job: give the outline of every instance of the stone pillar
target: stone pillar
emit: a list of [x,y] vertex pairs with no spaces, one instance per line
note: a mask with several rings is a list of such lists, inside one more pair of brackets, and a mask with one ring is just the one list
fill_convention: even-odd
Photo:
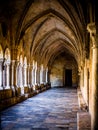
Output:
[[11,87],[14,88],[14,69],[15,61],[13,61],[15,60],[11,61],[11,69],[10,67],[11,73],[11,81],[10,84],[11,82]]
[[35,84],[35,69],[33,67],[32,72],[32,81],[34,87]]
[[[10,70],[10,85],[12,89],[12,90],[16,90],[16,89],[18,86],[19,76],[18,69],[19,63],[17,59],[17,51],[18,51],[16,47],[15,46],[11,46],[11,57]],[[14,41],[11,40],[12,44],[13,45],[15,44],[13,43]]]
[[10,84],[13,92],[13,96],[15,96],[15,92],[14,79],[14,72],[15,60],[13,60],[11,61],[10,72],[10,76],[11,74],[10,79]]
[[24,90],[23,81],[23,65],[21,63],[19,66],[19,71],[20,83],[21,90],[21,94],[24,94]]
[[44,71],[40,70],[40,84],[43,84],[43,72]]
[[35,79],[34,83],[36,86],[37,82],[37,68],[35,68]]
[[92,41],[93,45],[92,50],[92,106],[91,121],[91,129],[93,130],[97,130],[98,128],[98,35],[96,38],[96,30],[95,23],[92,23],[88,24],[87,28],[90,33],[90,37]]
[[37,67],[37,71],[36,75],[37,74],[36,76],[37,80],[36,78],[37,82],[38,86],[40,83],[40,69],[41,68]]
[[30,65],[30,87],[33,87],[33,65]]
[[46,68],[46,83],[48,83],[48,68]]
[[24,65],[23,70],[23,83],[24,87],[27,86],[27,66]]
[[80,82],[80,87],[83,87],[84,85],[84,71],[82,67],[81,71]]
[[19,62],[17,61],[15,61],[14,72],[14,87],[18,87],[18,78],[19,74],[18,76],[18,70]]
[[46,69],[44,67],[43,72],[43,82],[45,85],[46,81]]
[[40,84],[43,84],[44,83],[43,78],[43,66],[42,64],[40,71]]
[[6,88],[8,88],[9,90],[10,86],[10,63],[7,63],[6,66]]
[[30,65],[28,65],[27,68],[27,86],[30,87]]
[[92,100],[93,104],[93,112],[92,125],[92,129],[94,130],[98,129],[98,46],[94,46],[94,44],[92,50],[93,48],[93,55],[92,59],[93,57],[92,62],[92,85],[93,89],[92,90],[93,102]]

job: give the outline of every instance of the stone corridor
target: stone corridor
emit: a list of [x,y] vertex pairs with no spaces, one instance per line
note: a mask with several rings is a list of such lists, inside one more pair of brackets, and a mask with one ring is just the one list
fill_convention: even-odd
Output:
[[77,130],[77,111],[79,110],[77,94],[77,90],[72,88],[73,89],[67,88],[52,88],[35,96],[24,101],[1,112],[1,129],[4,130]]

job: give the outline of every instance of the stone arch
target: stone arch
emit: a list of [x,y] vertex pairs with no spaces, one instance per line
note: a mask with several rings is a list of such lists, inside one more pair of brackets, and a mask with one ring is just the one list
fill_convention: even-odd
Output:
[[7,47],[5,50],[4,54],[4,58],[3,71],[3,87],[6,89],[10,89],[10,62],[11,58],[10,49]]

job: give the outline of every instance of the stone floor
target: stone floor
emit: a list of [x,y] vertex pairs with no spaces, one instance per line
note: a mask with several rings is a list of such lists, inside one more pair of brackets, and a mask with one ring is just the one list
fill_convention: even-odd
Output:
[[77,112],[79,108],[78,103],[77,95],[77,91],[76,89],[60,88],[54,88],[46,91],[37,95],[22,102],[5,110],[1,112],[1,128],[0,130],[77,130]]

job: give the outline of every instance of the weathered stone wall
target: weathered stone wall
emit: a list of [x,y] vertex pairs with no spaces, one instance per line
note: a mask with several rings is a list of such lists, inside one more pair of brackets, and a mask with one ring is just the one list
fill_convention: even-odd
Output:
[[64,57],[60,56],[57,58],[56,58],[52,66],[51,70],[50,79],[51,85],[52,87],[63,86],[65,81],[63,80],[65,80],[64,75],[65,69],[72,69],[72,86],[77,86],[78,78],[77,69],[77,65],[73,58],[69,57],[66,58],[63,56]]

